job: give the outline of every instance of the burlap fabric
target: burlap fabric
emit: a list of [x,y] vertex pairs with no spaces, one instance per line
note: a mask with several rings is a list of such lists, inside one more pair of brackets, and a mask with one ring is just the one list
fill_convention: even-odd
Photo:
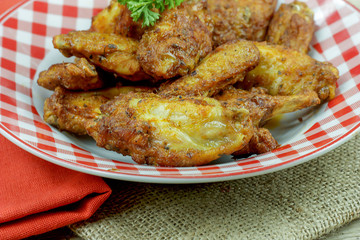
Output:
[[109,200],[102,206],[96,214],[87,221],[72,225],[71,229],[84,239],[227,239],[315,239],[355,219],[360,217],[360,133],[347,143],[325,155],[298,166],[289,169],[266,175],[233,181],[207,184],[185,185],[161,185],[136,183],[108,180],[114,192]]

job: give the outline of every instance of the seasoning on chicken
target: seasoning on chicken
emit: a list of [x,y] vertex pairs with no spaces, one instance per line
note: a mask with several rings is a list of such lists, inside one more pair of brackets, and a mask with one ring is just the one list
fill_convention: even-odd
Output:
[[94,138],[98,146],[118,152],[124,155],[130,155],[135,162],[142,164],[183,167],[207,164],[225,154],[230,154],[243,148],[250,140],[253,134],[253,128],[249,116],[249,112],[245,109],[226,107],[222,106],[220,102],[212,98],[200,97],[182,97],[178,96],[166,97],[150,93],[130,93],[121,95],[105,104],[101,108],[102,115],[97,119],[88,122],[87,127],[88,134]]
[[106,33],[110,34],[112,33],[123,36],[135,39],[140,40],[143,33],[145,29],[141,27],[141,23],[137,22],[134,22],[131,16],[131,12],[127,8],[126,6],[121,4],[116,0],[112,0],[107,8],[103,9],[102,11],[92,18],[92,22],[91,26],[90,31],[93,31],[101,33]]
[[182,3],[180,6],[163,12],[160,19],[156,22],[154,26],[147,29],[141,39],[137,53],[137,56],[144,71],[155,79],[160,80],[173,78],[179,76],[183,76],[189,73],[195,68],[199,61],[212,51],[212,31],[210,19],[208,18],[206,8],[206,1],[195,0]]
[[240,40],[238,41],[233,41],[225,44],[217,48],[204,59],[200,63],[194,71],[188,75],[176,80],[171,83],[166,83],[161,86],[160,94],[167,95],[181,95],[204,96],[210,97],[223,89],[227,86],[232,85],[238,81],[242,81],[246,74],[251,70],[255,68],[259,61],[259,51],[253,43],[249,41]]
[[228,106],[235,108],[245,108],[250,112],[250,116],[254,126],[263,126],[267,120],[282,114],[293,112],[306,108],[320,104],[320,100],[315,92],[310,91],[295,95],[287,96],[275,96],[269,95],[265,89],[259,88],[253,88],[249,91],[233,88],[235,87],[230,87],[217,94],[214,98],[225,103]]
[[262,87],[267,89],[270,95],[292,95],[311,90],[316,92],[321,101],[329,101],[335,97],[336,82],[339,77],[338,69],[328,62],[320,62],[303,53],[278,45],[272,45],[264,43],[255,43],[260,52],[260,61],[257,67],[248,73],[244,81],[238,83],[239,87],[246,89],[250,89],[253,87]]
[[303,94],[287,96],[274,96],[268,95],[264,89],[258,88],[253,88],[249,91],[247,91],[230,87],[214,97],[226,106],[234,108],[245,109],[249,111],[251,120],[254,127],[254,135],[248,145],[242,149],[232,154],[234,155],[251,154],[258,154],[270,151],[278,147],[279,145],[268,130],[262,127],[268,120],[279,115],[296,111],[320,104],[320,100],[315,92],[310,91]]
[[251,139],[247,145],[243,148],[241,150],[237,151],[232,154],[233,156],[237,156],[251,154],[260,154],[272,151],[280,146],[269,130],[265,128],[255,128],[253,137]]
[[88,90],[100,88],[104,86],[104,81],[100,78],[95,66],[90,63],[84,58],[76,58],[74,63],[63,63],[55,64],[49,67],[49,69],[41,72],[37,81],[38,85],[43,87],[49,90],[55,90],[56,87],[61,86],[67,89],[72,90]]
[[119,35],[85,31],[73,31],[66,34],[57,35],[53,39],[53,46],[57,49],[66,57],[76,56],[79,57],[84,57],[90,62],[106,71],[114,73],[118,76],[129,80],[136,81],[147,79],[150,77],[143,72],[138,60],[136,58],[136,52],[138,48],[138,43],[136,40]]
[[218,46],[232,40],[241,39],[256,41],[264,41],[269,23],[273,15],[278,0],[207,0],[208,3],[209,13],[214,23],[213,41],[215,46]]
[[67,90],[61,87],[57,87],[51,97],[46,100],[44,106],[44,120],[51,125],[55,126],[60,130],[64,130],[75,134],[82,135],[86,135],[85,123],[89,120],[94,119],[101,115],[100,106],[116,96],[120,94],[125,94],[129,92],[146,91],[153,91],[149,88],[141,87],[129,87],[118,86],[96,91],[80,92],[75,92]]
[[310,43],[313,37],[314,31],[315,30],[314,15],[313,11],[303,2],[296,1],[289,4],[282,4],[277,12],[275,13],[273,18],[270,23],[269,28],[266,39],[267,42],[274,44],[287,46],[288,47],[300,51],[298,52],[306,53],[308,52]]

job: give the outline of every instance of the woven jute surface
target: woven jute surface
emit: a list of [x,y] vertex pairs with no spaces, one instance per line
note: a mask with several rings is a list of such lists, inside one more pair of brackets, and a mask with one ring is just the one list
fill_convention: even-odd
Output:
[[323,156],[292,168],[261,176],[232,181],[216,183],[187,185],[164,185],[136,183],[107,180],[113,190],[113,194],[94,216],[87,221],[75,224],[69,227],[84,239],[240,239],[315,239],[355,219],[360,217],[360,133],[352,140]]

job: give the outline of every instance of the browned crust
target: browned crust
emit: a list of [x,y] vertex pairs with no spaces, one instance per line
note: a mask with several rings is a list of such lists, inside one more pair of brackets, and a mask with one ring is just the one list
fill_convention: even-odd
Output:
[[93,31],[103,33],[111,33],[135,39],[140,40],[145,30],[145,29],[141,27],[141,22],[134,22],[131,16],[131,13],[125,5],[121,5],[117,0],[112,0],[109,6],[92,18],[92,24],[89,31]]
[[210,97],[228,86],[232,85],[238,81],[242,81],[246,74],[255,67],[259,63],[260,53],[256,47],[251,41],[239,40],[237,41],[232,41],[222,45],[217,48],[203,59],[197,67],[192,73],[177,80],[171,83],[167,83],[162,86],[160,93],[166,95],[179,95],[206,96]]
[[268,35],[267,33],[266,41],[273,44],[283,45],[307,54],[315,30],[314,15],[311,9],[309,9],[305,2],[300,2],[296,1],[289,4],[282,4],[279,9],[275,14],[269,26]]
[[297,51],[280,45],[274,45],[263,43],[255,43],[260,52],[260,60],[258,66],[247,74],[247,75],[243,82],[239,82],[238,84],[241,88],[249,90],[253,87],[262,87],[267,89],[270,95],[293,95],[302,93],[308,91],[315,91],[322,102],[332,100],[335,96],[336,82],[339,77],[339,73],[338,69],[328,62],[320,62],[303,53]]
[[248,154],[260,154],[272,151],[280,146],[276,140],[274,138],[268,129],[264,128],[257,128],[259,129],[255,130],[254,134],[249,143],[245,147],[238,151],[233,153],[234,156],[236,156]]
[[277,0],[208,0],[209,12],[214,24],[214,30],[213,37],[214,45],[218,46],[229,41],[239,39],[243,39],[255,41],[262,41],[265,39],[267,28],[272,17],[276,6]]
[[44,120],[48,123],[56,127],[60,130],[66,131],[80,135],[84,135],[87,133],[85,129],[84,125],[87,121],[96,117],[100,114],[99,110],[100,106],[109,100],[109,99],[103,96],[98,95],[94,94],[90,96],[87,96],[80,93],[72,92],[60,87],[56,87],[55,91],[51,97],[47,99],[44,104]]
[[212,51],[211,31],[209,29],[209,24],[206,11],[206,4],[202,1],[193,1],[196,3],[184,3],[178,7],[170,10],[165,10],[162,14],[160,20],[152,27],[147,30],[140,41],[139,47],[137,53],[137,57],[144,71],[155,79],[160,80],[173,78],[177,76],[183,76],[191,72],[196,66],[198,62],[210,52]]
[[38,85],[50,90],[55,90],[56,87],[61,86],[67,89],[72,90],[88,90],[100,88],[104,86],[104,81],[100,78],[95,66],[90,63],[84,58],[79,59],[77,58],[74,63],[63,63],[55,64],[49,67],[49,69],[41,72],[37,81]]
[[[151,120],[147,121],[139,117],[139,112],[147,111],[151,111],[152,106],[151,102],[156,100],[157,104],[171,104],[167,111],[178,111],[182,104],[190,104],[196,107],[196,111],[188,115],[198,118],[198,121],[206,121],[206,118],[199,119],[204,115],[205,117],[212,108],[206,100],[202,98],[174,98],[162,97],[154,94],[143,93],[139,94],[132,94],[122,95],[102,106],[101,110],[104,115],[95,121],[89,121],[87,125],[87,131],[96,141],[98,146],[111,150],[116,151],[124,155],[130,155],[134,161],[140,164],[147,164],[165,166],[175,166],[180,167],[202,165],[210,162],[218,158],[223,154],[230,154],[240,149],[246,145],[252,136],[253,127],[247,115],[241,115],[223,107],[222,110],[229,122],[227,128],[232,129],[235,124],[241,124],[241,129],[229,131],[232,136],[237,136],[241,134],[245,137],[239,142],[228,141],[220,146],[205,150],[195,148],[190,145],[179,149],[170,147],[167,147],[167,140],[162,139],[167,136],[166,131],[171,135],[171,130],[161,129],[162,134],[157,133],[159,125],[152,124]],[[141,100],[136,108],[130,104],[131,100],[135,98]],[[191,108],[186,111],[192,111],[195,109]],[[140,109],[143,105],[147,109]]]
[[125,78],[132,81],[146,80],[150,78],[148,75],[143,72],[139,62],[136,58],[136,52],[138,48],[138,41],[124,36],[113,34],[95,32],[85,31],[73,31],[66,34],[61,34],[54,37],[53,42],[54,47],[60,51],[64,56],[69,57],[74,56],[86,58],[90,62],[106,71],[116,74],[117,76]]

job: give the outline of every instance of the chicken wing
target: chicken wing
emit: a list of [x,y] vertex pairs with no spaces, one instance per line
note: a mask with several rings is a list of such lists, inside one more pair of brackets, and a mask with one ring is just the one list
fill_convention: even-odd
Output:
[[56,87],[61,86],[67,89],[72,90],[88,90],[100,88],[104,86],[104,81],[101,79],[95,66],[90,63],[84,58],[76,58],[74,63],[61,63],[52,65],[49,69],[41,72],[37,81],[38,85],[50,90],[55,90]]
[[146,30],[140,41],[139,48],[137,52],[137,56],[144,71],[155,79],[169,79],[178,76],[184,76],[193,70],[201,58],[205,57],[208,53],[212,51],[211,28],[210,20],[207,15],[206,6],[206,1],[195,0],[182,3],[180,6],[163,12],[160,19],[156,22],[154,26]]
[[118,86],[97,91],[81,92],[73,92],[58,86],[52,96],[45,101],[44,108],[44,120],[51,125],[56,126],[59,130],[63,130],[80,135],[86,135],[85,122],[101,115],[100,106],[116,96],[120,94],[125,94],[134,91],[134,92],[141,91],[151,91],[151,89],[143,87],[127,87]]
[[141,23],[137,22],[134,22],[131,16],[131,13],[125,5],[121,5],[117,0],[112,0],[109,6],[92,18],[92,22],[91,26],[90,31],[92,31],[111,34],[112,33],[131,38],[138,40],[140,40],[144,32],[144,28],[141,27]]
[[305,92],[302,94],[287,96],[272,96],[266,93],[268,92],[261,88],[253,88],[249,91],[233,88],[235,87],[230,87],[213,97],[221,102],[225,105],[234,108],[246,108],[250,113],[250,117],[255,127],[260,127],[264,125],[266,121],[278,115],[297,111],[306,108],[320,104],[321,102],[316,93],[312,91]]
[[58,35],[53,38],[53,44],[56,49],[59,49],[62,54],[66,57],[76,56],[79,57],[85,57],[88,61],[105,70],[114,73],[118,76],[134,81],[149,79],[149,76],[143,72],[138,60],[136,58],[136,53],[138,46],[138,41],[125,37],[119,35],[85,31],[72,31],[71,33]]
[[253,70],[249,72],[243,81],[238,83],[239,87],[246,89],[251,89],[251,87],[262,87],[267,89],[270,95],[292,95],[311,90],[316,92],[322,101],[327,101],[333,99],[335,96],[336,82],[339,77],[339,72],[330,62],[320,62],[303,53],[278,45],[271,45],[264,43],[255,43],[260,52],[260,61],[257,67]]
[[270,23],[269,28],[266,39],[267,42],[274,44],[283,45],[301,52],[306,53],[308,52],[310,43],[312,39],[314,32],[315,28],[314,19],[314,14],[312,10],[303,2],[296,1],[289,4],[282,4],[279,9],[274,15]]
[[205,96],[211,97],[222,89],[237,82],[242,80],[249,71],[256,67],[259,61],[259,51],[252,42],[243,40],[229,42],[217,48],[204,59],[200,63],[194,71],[188,75],[176,80],[171,83],[162,84],[160,93],[164,95],[182,95]]
[[280,146],[269,130],[265,128],[255,128],[253,136],[249,142],[245,147],[240,150],[233,153],[232,155],[237,156],[249,154],[260,154],[272,151]]
[[207,164],[225,154],[230,154],[243,148],[250,140],[253,134],[253,128],[249,119],[249,112],[244,109],[225,108],[215,99],[203,97],[166,97],[150,93],[130,93],[125,95],[121,95],[105,104],[101,108],[102,115],[98,119],[88,122],[86,127],[88,132],[96,141],[98,146],[121,153],[125,155],[130,155],[136,163],[166,166],[191,166]]
[[243,39],[257,41],[264,41],[265,39],[267,28],[272,17],[278,0],[208,0],[209,13],[214,23],[213,41],[215,46],[218,46],[228,41],[238,39]]
[[320,100],[315,92],[311,91],[307,93],[289,96],[274,96],[268,95],[264,89],[256,88],[251,89],[251,91],[247,91],[230,87],[214,97],[223,103],[223,105],[234,108],[244,108],[248,110],[250,114],[250,118],[254,127],[254,134],[249,143],[242,149],[232,154],[234,155],[253,154],[259,154],[267,152],[277,148],[279,145],[273,137],[268,129],[262,128],[266,121],[281,114],[293,112],[302,109],[320,104]]

